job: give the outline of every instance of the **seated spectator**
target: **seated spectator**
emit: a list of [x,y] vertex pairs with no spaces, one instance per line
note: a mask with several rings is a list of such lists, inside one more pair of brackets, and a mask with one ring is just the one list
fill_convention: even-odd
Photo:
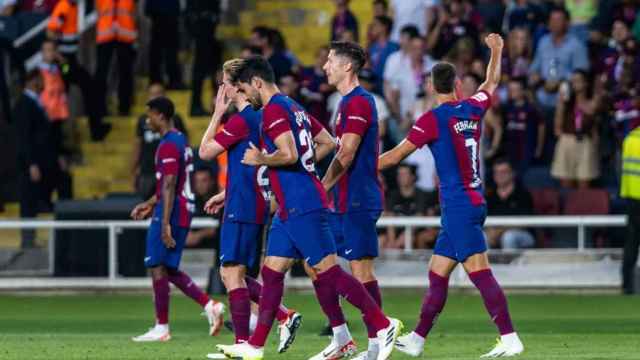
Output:
[[283,75],[278,82],[278,86],[280,90],[283,94],[300,103],[303,101],[300,94],[300,88],[299,83],[295,75],[291,73]]
[[[150,198],[154,193],[156,184],[155,167],[155,153],[161,139],[161,135],[150,128],[147,123],[147,115],[143,114],[138,119],[136,130],[136,138],[133,146],[132,163],[132,171],[134,183],[133,187],[138,195],[144,199]],[[148,101],[165,95],[165,87],[160,83],[151,83],[148,88]],[[176,129],[188,136],[181,117],[176,113],[173,118],[173,124]]]
[[336,7],[336,12],[331,22],[331,41],[336,41],[344,39],[343,37],[343,33],[349,31],[353,38],[352,42],[358,42],[358,20],[349,8],[349,4],[350,0],[334,0]]
[[284,75],[292,72],[293,63],[280,48],[276,48],[274,33],[273,29],[263,26],[257,26],[252,29],[252,33],[250,41],[250,44],[261,49],[261,55],[268,60],[273,69],[276,81],[277,81]]
[[259,47],[249,44],[245,44],[242,48],[240,57],[244,59],[248,58],[252,56],[261,55],[261,50]]
[[502,60],[502,73],[507,79],[513,77],[526,77],[530,66],[533,52],[530,34],[525,28],[514,28],[509,34],[507,40],[507,48]]
[[[211,197],[217,193],[217,188],[214,174],[210,168],[206,167],[199,167],[193,174],[193,187],[195,198],[195,211],[194,216],[199,217],[208,217],[204,210],[204,206],[206,202]],[[214,247],[214,243],[217,232],[217,229],[212,227],[191,229],[188,234],[186,242],[186,247],[204,247],[209,248]]]
[[369,65],[376,76],[376,83],[373,91],[382,95],[383,85],[383,78],[386,61],[391,54],[399,50],[399,45],[389,40],[389,38],[393,21],[387,16],[380,16],[373,19],[370,33],[372,37],[371,39],[371,43],[367,49]]
[[546,127],[544,120],[534,105],[529,100],[526,94],[526,80],[523,78],[511,78],[508,84],[508,100],[502,108],[502,115],[504,119],[504,149],[507,157],[519,176],[523,176],[528,168],[535,159],[540,159],[543,153]]
[[460,39],[469,38],[473,43],[473,49],[480,49],[478,34],[478,30],[474,24],[464,19],[465,8],[461,0],[451,0],[438,10],[438,20],[435,26],[428,35],[426,46],[436,60],[444,57],[449,51]]
[[550,33],[542,38],[537,48],[534,60],[529,70],[530,80],[529,84],[534,86],[541,85],[536,94],[537,100],[546,112],[550,113],[556,105],[558,90],[561,82],[568,79],[578,69],[589,70],[589,60],[586,46],[572,35],[568,33],[569,15],[565,8],[556,8],[551,11],[548,22]]
[[303,100],[303,104],[309,113],[311,115],[323,124],[328,130],[330,121],[330,115],[327,110],[327,99],[333,89],[328,83],[327,77],[323,67],[327,60],[329,49],[325,46],[321,46],[316,53],[316,58],[313,66],[305,67],[301,70],[301,86],[300,93]]
[[597,151],[598,136],[597,132],[596,115],[599,105],[598,98],[591,94],[591,86],[588,75],[585,71],[578,70],[572,76],[570,86],[566,85],[558,98],[558,103],[556,108],[554,132],[558,139],[556,144],[551,171],[552,176],[560,180],[562,186],[566,188],[573,188],[577,185],[580,189],[584,189],[590,187],[590,182],[599,176],[599,161]]
[[[507,159],[500,159],[495,161],[493,168],[493,177],[495,184],[495,188],[487,190],[486,200],[489,215],[494,216],[529,215],[533,214],[533,205],[532,198],[529,192],[516,181],[512,168]],[[525,229],[518,228],[486,227],[487,240],[490,247],[506,249],[516,249],[533,247],[535,243],[534,237]]]
[[386,0],[375,0],[372,2],[373,10],[373,15],[374,17],[381,16],[389,16],[389,13],[388,4]]

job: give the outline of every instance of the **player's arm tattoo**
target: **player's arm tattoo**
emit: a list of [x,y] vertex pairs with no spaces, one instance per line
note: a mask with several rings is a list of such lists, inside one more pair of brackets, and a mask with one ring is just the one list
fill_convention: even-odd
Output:
[[165,175],[163,179],[162,189],[163,203],[163,213],[162,224],[166,225],[170,223],[171,213],[172,213],[175,197],[175,192],[177,180],[177,175]]
[[416,150],[417,148],[414,144],[409,141],[405,139],[399,144],[391,150],[384,153],[379,157],[378,162],[378,167],[380,171],[384,170],[390,167],[395,166]]
[[327,191],[331,189],[350,167],[355,157],[357,151],[362,139],[360,135],[350,133],[342,135],[340,149],[332,161],[322,181],[324,187]]

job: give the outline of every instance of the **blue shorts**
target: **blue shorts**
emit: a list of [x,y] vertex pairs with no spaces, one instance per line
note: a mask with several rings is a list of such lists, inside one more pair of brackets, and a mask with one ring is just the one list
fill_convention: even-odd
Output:
[[268,235],[267,256],[274,256],[297,259],[304,259],[309,265],[314,266],[327,256],[336,253],[336,248],[333,236],[330,229],[328,217],[329,217],[328,211],[324,209],[320,209],[300,215],[290,217],[283,222],[278,216],[274,218]]
[[182,227],[172,225],[171,227],[172,235],[176,243],[175,247],[171,249],[166,248],[162,240],[161,235],[162,226],[160,221],[152,221],[147,233],[146,244],[146,253],[144,261],[146,267],[151,268],[159,265],[163,265],[169,268],[177,269],[179,268],[182,252],[185,245],[189,229]]
[[263,228],[262,224],[249,223],[229,221],[225,221],[222,225],[220,243],[220,251],[219,260],[222,265],[245,265],[248,269],[254,265],[258,251],[257,247],[261,242]]
[[338,255],[343,258],[350,261],[354,260],[358,260],[369,257],[374,258],[378,256],[378,238],[377,234],[376,223],[380,216],[382,211],[366,211],[352,212],[340,214],[331,212],[330,217],[331,228],[335,239]]
[[444,256],[462,263],[469,257],[475,254],[486,252],[487,248],[484,234],[482,230],[486,216],[486,205],[480,206],[471,206],[448,208],[442,210],[441,222],[442,226],[434,248],[434,254]]

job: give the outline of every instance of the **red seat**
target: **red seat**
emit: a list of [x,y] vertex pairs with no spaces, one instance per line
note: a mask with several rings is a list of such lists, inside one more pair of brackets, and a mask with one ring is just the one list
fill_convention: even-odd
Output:
[[563,213],[566,215],[604,215],[609,213],[610,207],[610,195],[606,190],[600,189],[587,189],[583,190],[575,190],[568,193],[566,199]]
[[555,189],[549,188],[541,188],[537,189],[531,189],[530,191],[532,198],[534,211],[536,215],[558,215],[560,212],[560,196],[559,192]]

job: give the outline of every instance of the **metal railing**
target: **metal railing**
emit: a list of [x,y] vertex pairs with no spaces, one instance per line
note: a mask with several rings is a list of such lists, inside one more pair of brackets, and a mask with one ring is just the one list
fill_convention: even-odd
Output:
[[[515,216],[500,216],[488,217],[485,226],[539,228],[547,228],[576,227],[578,236],[577,250],[581,252],[585,250],[586,240],[586,228],[591,227],[622,227],[627,225],[627,217],[623,215],[606,215],[604,216],[533,216],[529,217]],[[127,221],[119,220],[107,221],[95,220],[80,221],[58,220],[0,220],[0,229],[108,229],[108,279],[115,280],[118,276],[117,270],[118,266],[117,260],[118,246],[117,237],[119,232],[124,229],[146,229],[149,225],[149,221]],[[413,243],[413,229],[420,227],[440,227],[440,217],[382,217],[377,224],[378,229],[390,226],[405,227],[405,252],[411,252]],[[195,218],[192,223],[192,228],[219,227],[219,221],[207,218]],[[53,269],[55,249],[55,239],[52,235],[49,244],[50,269]]]

